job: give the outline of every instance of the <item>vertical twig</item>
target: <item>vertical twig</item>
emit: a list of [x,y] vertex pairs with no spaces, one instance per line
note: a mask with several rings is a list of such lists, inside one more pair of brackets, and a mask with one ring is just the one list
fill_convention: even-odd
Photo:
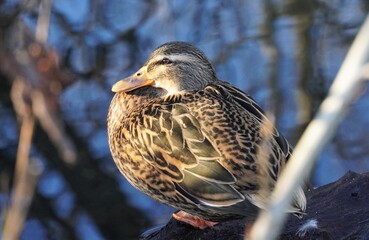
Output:
[[13,189],[10,200],[10,205],[5,216],[5,219],[3,235],[3,240],[14,240],[19,238],[25,219],[29,207],[32,199],[35,184],[37,176],[34,176],[29,170],[29,153],[30,151],[35,120],[30,107],[24,98],[24,94],[27,90],[23,79],[15,79],[13,85],[11,92],[11,97],[16,111],[20,121],[20,134],[16,160]]
[[35,37],[36,41],[40,43],[46,43],[48,38],[49,29],[50,21],[50,16],[53,0],[42,0],[39,7],[39,16],[37,22]]
[[15,171],[14,182],[14,188],[11,199],[11,204],[6,216],[4,227],[3,238],[5,240],[12,240],[19,239],[20,234],[23,227],[24,221],[33,196],[33,192],[35,183],[35,178],[31,176],[28,170],[29,168],[29,154],[33,132],[34,126],[34,116],[28,116],[23,118],[21,123],[19,143],[17,154]]
[[368,60],[369,56],[369,16],[368,16],[352,45],[335,80],[332,85],[328,96],[321,105],[318,114],[308,126],[297,145],[295,149],[294,153],[278,181],[272,196],[272,201],[267,209],[262,211],[251,231],[251,239],[256,240],[264,240],[275,239],[278,235],[284,222],[285,216],[285,212],[292,199],[294,190],[301,185],[311,169],[315,161],[318,154],[333,134],[336,127],[348,109],[349,105],[360,91],[363,83],[363,76],[364,66]]

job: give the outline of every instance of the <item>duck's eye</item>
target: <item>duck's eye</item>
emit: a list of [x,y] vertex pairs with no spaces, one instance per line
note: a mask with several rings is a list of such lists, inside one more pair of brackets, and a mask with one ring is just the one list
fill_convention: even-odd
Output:
[[162,64],[170,64],[173,62],[171,60],[167,58],[163,58],[161,61]]

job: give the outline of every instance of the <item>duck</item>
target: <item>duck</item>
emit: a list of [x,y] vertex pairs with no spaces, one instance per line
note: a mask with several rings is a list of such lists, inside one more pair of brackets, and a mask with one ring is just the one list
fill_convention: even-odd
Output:
[[[202,51],[190,43],[176,41],[165,43],[154,50],[141,68],[133,74],[115,83],[111,88],[115,93],[109,108],[107,120],[108,141],[112,157],[121,174],[137,189],[154,199],[179,210],[171,216],[175,219],[201,229],[212,227],[220,222],[247,216],[256,217],[260,209],[265,209],[269,201],[276,182],[292,153],[292,147],[273,125],[259,105],[248,95],[235,86],[218,78],[213,66]],[[306,210],[306,199],[303,188],[299,187],[295,191],[288,212],[301,218]]]

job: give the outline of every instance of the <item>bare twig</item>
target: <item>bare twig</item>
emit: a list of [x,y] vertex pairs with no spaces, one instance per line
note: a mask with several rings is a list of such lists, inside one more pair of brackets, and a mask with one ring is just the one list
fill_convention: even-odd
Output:
[[[260,144],[260,148],[257,152],[257,157],[260,168],[260,172],[263,172],[262,176],[268,176],[270,164],[269,159],[272,154],[274,154],[272,150],[273,148],[272,143],[274,136],[274,116],[270,114],[266,113],[267,118],[262,119],[260,130],[260,136],[262,140]],[[260,187],[258,194],[264,202],[261,203],[264,208],[268,202],[267,200],[270,194],[273,180],[271,178],[261,177],[258,180]]]
[[33,194],[35,184],[35,180],[28,172],[29,158],[28,158],[34,124],[34,117],[30,117],[22,120],[21,131],[18,150],[16,163],[15,180],[14,191],[12,195],[10,207],[6,215],[6,218],[4,226],[3,239],[8,240],[19,239],[20,234],[25,220],[26,214],[30,205]]
[[48,38],[49,29],[50,21],[50,16],[53,0],[42,0],[39,7],[39,13],[36,30],[35,37],[36,40],[40,43],[46,43]]
[[11,203],[6,215],[4,226],[3,237],[4,240],[14,240],[19,238],[33,195],[38,173],[34,174],[29,170],[29,155],[34,127],[34,122],[35,120],[30,108],[24,101],[23,94],[26,88],[24,81],[19,79],[14,81],[12,92],[12,99],[16,110],[21,122],[19,142],[16,161],[14,183],[13,191],[11,199]]
[[285,217],[285,212],[292,199],[293,193],[296,188],[303,183],[305,177],[309,174],[318,154],[333,134],[338,124],[348,109],[349,105],[360,91],[363,83],[363,67],[368,60],[369,54],[369,16],[368,16],[356,38],[335,80],[332,85],[328,96],[321,105],[317,115],[307,128],[296,147],[294,153],[278,181],[272,196],[272,201],[267,209],[262,212],[253,227],[250,235],[252,240],[267,239],[275,239],[281,230]]
[[31,95],[33,110],[34,115],[48,134],[48,135],[55,145],[59,153],[64,161],[69,164],[74,164],[77,158],[76,150],[74,144],[70,139],[65,132],[63,123],[55,112],[48,109],[47,102],[45,95],[42,91],[37,89],[33,90]]

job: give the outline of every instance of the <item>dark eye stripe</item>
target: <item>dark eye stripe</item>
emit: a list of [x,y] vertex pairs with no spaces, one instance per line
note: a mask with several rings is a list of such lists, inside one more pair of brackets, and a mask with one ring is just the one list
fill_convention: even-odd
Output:
[[161,65],[166,65],[176,63],[168,58],[163,58],[163,59],[152,63],[148,65],[148,71],[150,71],[156,67],[156,66]]
[[171,60],[167,58],[163,58],[160,62],[162,64],[170,64],[173,62]]

